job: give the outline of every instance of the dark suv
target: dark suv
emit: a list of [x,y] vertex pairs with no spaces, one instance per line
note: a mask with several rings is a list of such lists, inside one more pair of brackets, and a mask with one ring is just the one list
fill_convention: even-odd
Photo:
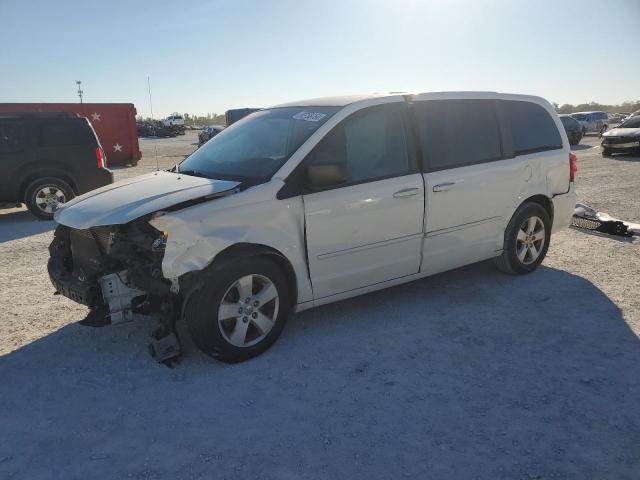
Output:
[[0,115],[0,203],[18,205],[25,203],[30,211],[40,219],[51,219],[58,208],[73,197],[113,182],[113,173],[106,168],[106,156],[90,124],[87,119],[63,113],[19,113]]

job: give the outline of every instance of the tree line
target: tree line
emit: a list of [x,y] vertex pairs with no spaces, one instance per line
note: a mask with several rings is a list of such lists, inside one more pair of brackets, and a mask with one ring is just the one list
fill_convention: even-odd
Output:
[[634,101],[626,101],[617,105],[607,105],[594,102],[584,103],[576,105],[568,104],[559,105],[558,103],[553,102],[554,107],[558,113],[565,113],[565,114],[584,111],[603,111],[609,113],[632,113],[640,109],[640,100]]

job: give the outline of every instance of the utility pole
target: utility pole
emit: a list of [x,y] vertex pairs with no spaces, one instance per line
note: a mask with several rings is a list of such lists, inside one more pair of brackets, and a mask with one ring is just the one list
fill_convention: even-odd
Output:
[[79,97],[81,105],[83,102],[83,91],[81,88],[81,83],[82,83],[79,79],[76,83],[78,87],[77,93]]

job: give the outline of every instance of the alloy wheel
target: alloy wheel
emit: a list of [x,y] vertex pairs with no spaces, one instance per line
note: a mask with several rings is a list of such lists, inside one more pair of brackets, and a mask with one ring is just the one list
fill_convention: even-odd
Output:
[[538,216],[532,216],[523,222],[518,231],[516,241],[516,254],[520,262],[526,265],[534,263],[540,256],[545,244],[546,234],[543,221]]
[[275,324],[279,309],[279,295],[275,284],[266,276],[255,274],[250,274],[244,276],[232,283],[223,296],[218,311],[218,320],[219,328],[226,341],[237,347],[249,347],[258,343],[267,336]]
[[41,211],[47,214],[54,214],[60,207],[60,206],[66,202],[66,197],[63,191],[59,188],[55,186],[44,186],[35,193],[35,203]]

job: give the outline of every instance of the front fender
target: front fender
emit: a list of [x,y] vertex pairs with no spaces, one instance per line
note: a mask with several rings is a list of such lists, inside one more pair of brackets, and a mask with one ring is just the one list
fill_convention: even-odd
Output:
[[164,277],[171,280],[174,291],[178,289],[178,278],[189,272],[202,270],[212,263],[218,254],[229,247],[239,243],[264,245],[275,250],[288,260],[293,268],[296,278],[299,302],[312,300],[312,293],[307,266],[304,238],[304,208],[300,196],[280,201],[274,198],[252,202],[241,201],[243,196],[261,196],[249,191],[170,213],[160,213],[149,221],[157,230],[169,232],[162,267]]

